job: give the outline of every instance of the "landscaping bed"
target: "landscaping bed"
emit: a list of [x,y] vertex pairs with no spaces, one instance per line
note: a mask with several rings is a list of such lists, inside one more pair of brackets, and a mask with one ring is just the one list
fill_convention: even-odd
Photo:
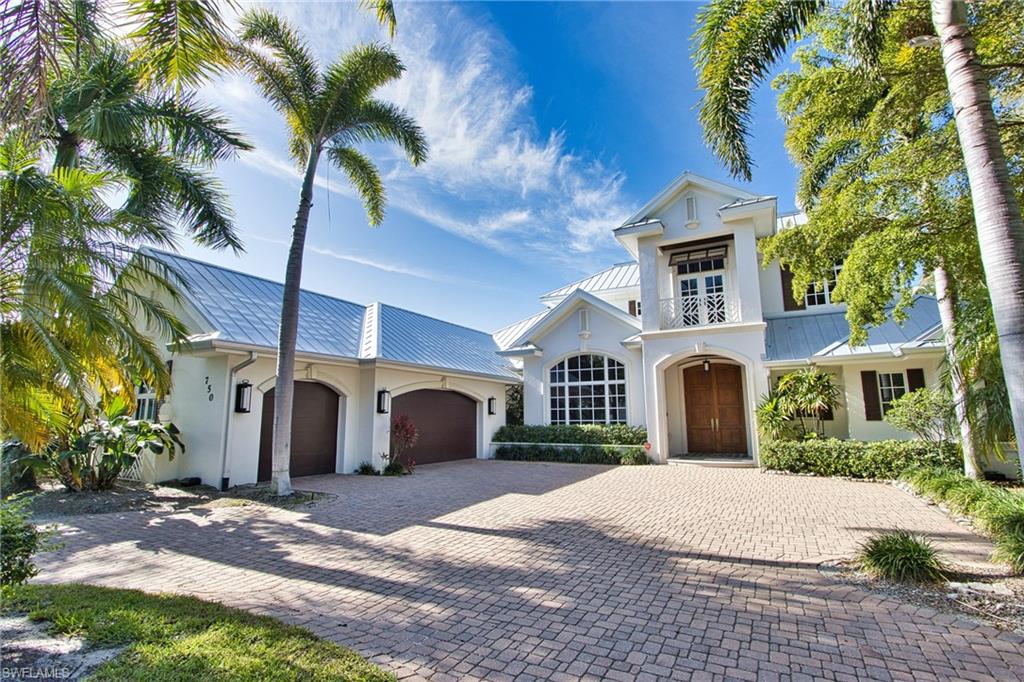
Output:
[[643,446],[647,439],[647,430],[643,427],[615,424],[611,425],[532,425],[502,426],[493,437],[495,459],[518,461],[540,461],[570,463],[619,465],[636,465],[649,464],[650,460]]
[[869,442],[832,439],[811,439],[806,441],[768,440],[761,444],[760,464],[765,469],[813,475],[871,479],[896,479],[910,467],[939,467],[955,469],[962,464],[957,445],[949,443],[935,443],[919,440],[890,440]]
[[955,569],[947,575],[949,582],[938,584],[905,584],[873,578],[859,569],[855,561],[824,563],[820,568],[821,572],[832,579],[857,586],[883,596],[906,603],[933,608],[938,611],[967,617],[993,627],[1024,634],[1024,578],[1011,576],[1007,572],[994,570],[988,573]]
[[315,504],[329,495],[318,493],[297,491],[291,496],[282,498],[271,495],[268,485],[242,486],[223,492],[209,486],[183,486],[175,484],[148,484],[122,480],[117,482],[112,490],[100,491],[71,491],[57,483],[43,482],[38,490],[22,495],[28,499],[33,521],[38,522],[82,514],[97,514],[132,511],[171,512],[199,506],[210,508],[264,504],[277,507],[294,508]]
[[[198,680],[264,681],[393,680],[394,676],[371,664],[351,650],[319,638],[303,628],[287,625],[277,620],[190,597],[148,594],[143,592],[82,585],[26,585],[15,588],[10,599],[5,599],[4,615],[25,614],[33,621],[45,622],[48,635],[77,638],[96,651],[105,652],[106,660],[93,670],[89,679],[149,682],[172,682]],[[4,654],[4,667],[16,651],[8,648]],[[49,658],[60,668],[60,649]]]

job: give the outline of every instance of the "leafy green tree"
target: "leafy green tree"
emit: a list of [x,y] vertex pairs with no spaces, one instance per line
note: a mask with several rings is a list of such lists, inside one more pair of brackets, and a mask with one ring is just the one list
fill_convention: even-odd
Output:
[[280,496],[292,493],[289,473],[294,385],[295,350],[303,253],[315,179],[321,156],[326,153],[329,162],[344,172],[362,199],[372,226],[383,221],[386,197],[383,182],[373,162],[356,148],[362,142],[393,142],[402,148],[414,166],[426,160],[427,145],[422,132],[410,116],[397,107],[372,97],[377,89],[400,77],[405,68],[393,50],[380,44],[359,45],[322,70],[300,35],[284,21],[268,11],[248,11],[241,19],[241,44],[233,48],[234,54],[256,83],[265,98],[281,112],[288,124],[291,156],[302,169],[303,178],[286,269],[279,335],[274,409],[271,489]]
[[[962,174],[922,172],[925,181],[914,188],[910,200],[929,214],[936,199],[946,204],[948,191],[963,197],[955,214],[964,220],[953,223],[907,219],[902,205],[890,213],[863,211],[847,203],[845,211],[810,211],[813,230],[844,232],[862,230],[871,219],[879,226],[847,259],[838,295],[852,299],[856,286],[866,287],[856,296],[871,303],[850,312],[856,338],[865,323],[878,321],[891,298],[884,297],[894,280],[904,292],[898,306],[908,303],[907,292],[920,264],[909,259],[897,269],[868,258],[869,245],[895,254],[910,249],[922,250],[934,232],[963,230],[965,220],[977,235],[975,249],[943,250],[936,245],[933,252],[952,259],[976,257],[987,284],[1018,444],[1024,435],[1024,329],[1024,225],[1009,171],[1020,163],[1013,150],[1006,151],[1007,114],[1017,126],[1019,97],[993,101],[989,86],[1014,79],[1023,59],[985,63],[985,46],[977,47],[977,37],[1003,30],[1009,38],[1002,47],[1020,46],[1021,2],[967,4],[956,0],[932,0],[930,13],[912,2],[892,0],[850,0],[839,7],[823,0],[714,0],[701,11],[695,54],[699,84],[707,92],[699,114],[709,145],[734,173],[749,179],[752,163],[747,144],[752,96],[775,62],[796,42],[809,37],[826,42],[813,67],[834,67],[818,84],[837,100],[831,121],[847,121],[845,129],[874,122],[894,133],[888,136],[847,138],[810,116],[804,117],[805,129],[816,142],[800,188],[804,195],[817,193],[820,179],[844,175],[851,185],[874,181],[880,198],[901,203],[871,172],[887,172],[883,165],[869,165],[874,156],[860,145],[867,144],[886,154],[905,137],[918,138],[920,121],[898,118],[902,97],[913,96],[914,85],[934,89],[927,105],[947,108],[951,125],[942,126],[946,147],[936,156],[924,156],[919,148],[907,147],[901,170],[933,168],[958,153],[962,160]],[[823,276],[826,265],[844,254],[849,239],[832,239],[796,265],[798,287]],[[1000,12],[1007,23],[980,28],[994,12]],[[837,23],[847,43],[828,42]],[[860,166],[850,160],[865,156]],[[945,93],[933,92],[937,82]],[[893,87],[902,78],[904,87]]]
[[884,416],[886,422],[897,428],[912,432],[920,438],[936,443],[952,441],[955,428],[955,420],[952,401],[949,395],[942,391],[928,388],[922,388],[905,394],[894,400]]

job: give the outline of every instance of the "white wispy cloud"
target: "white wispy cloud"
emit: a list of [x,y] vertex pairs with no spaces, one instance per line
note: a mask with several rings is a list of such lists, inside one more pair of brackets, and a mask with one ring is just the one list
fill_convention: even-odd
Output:
[[[379,95],[405,108],[423,129],[431,149],[427,163],[413,169],[396,150],[382,147],[370,150],[385,174],[391,206],[408,212],[435,226],[498,251],[585,268],[619,254],[610,233],[635,205],[623,192],[624,176],[595,158],[568,149],[563,131],[541,131],[530,113],[533,90],[517,76],[513,50],[495,28],[472,18],[456,5],[405,3],[399,5],[399,29],[393,45],[407,67],[404,77],[382,90]],[[356,12],[351,4],[297,3],[271,6],[298,26],[325,63],[356,42],[387,39],[384,33],[365,12]],[[268,106],[251,101],[254,90],[232,81],[212,94],[219,104],[233,112],[242,108],[250,119],[273,114]],[[244,161],[270,175],[295,177],[296,170],[287,158],[265,150],[242,157]],[[344,181],[326,181],[322,173],[318,184],[337,194],[355,198]]]

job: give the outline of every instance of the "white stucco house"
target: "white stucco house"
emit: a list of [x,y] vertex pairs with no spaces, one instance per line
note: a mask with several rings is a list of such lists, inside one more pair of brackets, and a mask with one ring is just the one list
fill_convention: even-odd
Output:
[[[757,241],[800,222],[801,215],[777,216],[775,200],[685,172],[612,233],[630,259],[541,296],[539,313],[489,334],[379,303],[365,306],[307,291],[301,295],[292,474],[349,473],[366,461],[379,467],[388,446],[391,415],[410,414],[422,434],[413,454],[418,463],[491,456],[493,432],[505,422],[505,386],[523,382],[525,423],[623,423],[648,426],[651,457],[658,463],[695,457],[756,465],[758,454],[755,407],[775,376],[810,364],[835,374],[843,402],[827,422],[827,435],[855,439],[910,438],[881,419],[890,402],[904,392],[935,383],[943,349],[935,299],[919,296],[902,326],[890,321],[870,331],[866,346],[851,347],[843,306],[830,300],[834,280],[812,289],[798,302],[789,293],[789,276],[776,263],[760,264]],[[276,341],[282,287],[278,283],[171,254],[150,251],[180,273],[188,289],[184,301],[172,305],[191,333],[188,347],[165,346],[174,388],[160,405],[142,388],[139,415],[174,421],[183,432],[187,451],[172,463],[161,460],[142,475],[151,480],[195,476],[212,485],[246,484],[268,479]]]
[[648,426],[652,458],[661,463],[678,458],[727,459],[754,464],[758,457],[755,406],[776,376],[812,364],[834,374],[843,402],[826,423],[826,435],[865,440],[911,437],[881,419],[891,400],[908,391],[938,382],[937,369],[944,353],[936,301],[919,296],[902,326],[890,321],[870,331],[867,345],[852,348],[843,305],[831,302],[832,280],[810,290],[799,302],[791,296],[790,276],[775,262],[761,265],[756,242],[803,220],[801,215],[778,216],[775,200],[684,172],[613,232],[630,259],[541,296],[542,311],[495,333],[501,356],[515,360],[523,374],[526,423],[592,423],[625,422]]

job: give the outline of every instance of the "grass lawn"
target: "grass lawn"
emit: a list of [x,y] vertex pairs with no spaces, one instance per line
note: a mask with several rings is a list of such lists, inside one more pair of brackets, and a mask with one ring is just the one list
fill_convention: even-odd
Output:
[[95,671],[91,680],[136,680],[148,682],[207,680],[297,681],[316,680],[394,680],[392,675],[369,663],[351,650],[318,638],[306,630],[276,620],[189,597],[154,595],[136,591],[71,584],[67,585],[26,585],[16,589],[4,610],[28,613],[31,619],[49,621],[53,632],[82,637],[98,647],[127,646],[119,655]]

